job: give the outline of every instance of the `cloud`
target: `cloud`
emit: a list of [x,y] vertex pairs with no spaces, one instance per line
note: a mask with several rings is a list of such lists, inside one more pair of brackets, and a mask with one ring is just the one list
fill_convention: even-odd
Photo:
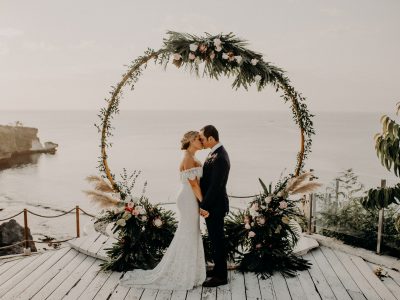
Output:
[[13,38],[24,34],[25,33],[21,30],[14,28],[0,28],[0,37]]

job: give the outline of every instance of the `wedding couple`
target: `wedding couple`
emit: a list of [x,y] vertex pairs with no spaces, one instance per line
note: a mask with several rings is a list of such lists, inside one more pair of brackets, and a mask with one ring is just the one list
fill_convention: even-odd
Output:
[[[224,230],[224,218],[229,210],[229,203],[226,188],[230,167],[230,162],[227,152],[219,141],[219,135],[217,129],[211,125],[207,125],[199,131],[190,131],[186,133],[181,141],[181,149],[186,152],[180,166],[180,174],[181,186],[178,193],[176,202],[180,218],[177,230],[171,243],[159,264],[153,270],[135,270],[126,272],[121,280],[121,284],[126,286],[156,289],[181,290],[189,290],[201,284],[205,287],[214,287],[227,284],[227,261]],[[200,215],[205,218],[212,249],[212,257],[214,261],[214,268],[206,272],[205,258],[200,228]],[[202,166],[201,162],[194,156],[197,150],[211,148],[210,153]]]

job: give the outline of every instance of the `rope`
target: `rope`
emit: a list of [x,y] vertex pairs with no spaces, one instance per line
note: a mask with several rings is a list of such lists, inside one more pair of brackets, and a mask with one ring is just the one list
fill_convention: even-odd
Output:
[[243,199],[250,198],[254,198],[260,195],[245,196],[240,196],[228,195],[229,198]]
[[22,213],[24,212],[22,211],[18,213],[13,216],[3,219],[0,219],[0,222],[3,221],[13,218],[21,214]]
[[85,214],[91,217],[96,217],[94,215],[90,214],[83,210],[84,209],[79,208],[80,212],[81,211]]
[[42,243],[53,244],[59,243],[66,242],[70,240],[75,239],[75,237],[73,237],[68,239],[56,241],[50,240],[52,241],[39,241],[33,240],[21,241],[11,245],[5,246],[0,247],[0,249],[5,249],[13,247],[20,244],[24,244],[26,242]]
[[27,211],[30,213],[39,217],[48,218],[54,218],[66,215],[67,214],[68,214],[74,210],[76,209],[74,208],[62,214],[53,216],[46,216],[35,213],[29,210]]
[[[64,213],[57,215],[51,216],[47,216],[36,213],[29,210],[26,211],[32,214],[39,217],[48,218],[55,218],[63,216],[68,214],[75,210],[77,208],[72,208],[72,209]],[[11,219],[23,213],[25,211],[22,211],[10,217],[4,219],[0,219],[0,223],[2,221],[7,221],[5,220]],[[79,209],[81,212],[82,210],[82,213],[91,217],[95,217],[95,216],[87,212],[80,208]]]

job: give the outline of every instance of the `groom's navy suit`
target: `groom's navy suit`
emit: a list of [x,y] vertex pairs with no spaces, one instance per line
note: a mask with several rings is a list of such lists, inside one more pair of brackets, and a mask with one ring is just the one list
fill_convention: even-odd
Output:
[[200,185],[203,196],[203,200],[200,204],[201,208],[209,212],[209,216],[205,219],[213,253],[213,258],[215,265],[213,271],[214,276],[223,279],[227,279],[227,260],[224,229],[224,218],[229,211],[229,200],[226,190],[226,186],[229,174],[230,166],[229,157],[224,147],[220,146],[212,153],[207,158],[203,167],[203,175],[200,181]]

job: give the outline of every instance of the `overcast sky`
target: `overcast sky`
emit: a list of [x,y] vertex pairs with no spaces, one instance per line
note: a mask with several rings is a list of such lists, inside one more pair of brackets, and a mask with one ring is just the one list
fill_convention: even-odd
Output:
[[[232,32],[249,41],[249,48],[264,54],[264,59],[286,70],[295,87],[308,98],[308,105],[312,111],[330,110],[391,112],[400,98],[400,0],[368,0],[320,1],[313,0],[247,1],[204,0],[200,1],[105,1],[101,0],[69,1],[10,1],[0,0],[0,109],[98,109],[103,106],[111,85],[116,85],[125,69],[124,65],[143,53],[146,48],[160,49],[166,30],[173,30],[197,34],[208,33]],[[232,91],[229,78],[218,82],[207,79],[198,79],[172,65],[166,72],[157,67],[150,67],[141,78],[135,91],[127,93],[121,104],[121,109],[244,109],[248,110],[273,109],[279,110],[287,109],[279,97],[271,90],[258,93],[254,88],[250,91]]]

